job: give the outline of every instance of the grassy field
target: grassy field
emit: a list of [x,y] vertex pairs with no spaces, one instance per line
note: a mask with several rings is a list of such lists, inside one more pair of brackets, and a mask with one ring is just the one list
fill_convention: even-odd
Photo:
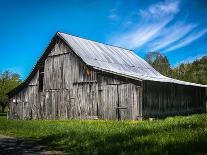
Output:
[[207,114],[202,114],[198,115],[193,115],[185,117],[180,116],[174,117],[169,117],[164,120],[146,121],[104,121],[100,120],[96,121],[66,120],[57,121],[53,120],[36,121],[34,120],[30,121],[24,120],[6,120],[6,116],[0,116],[0,134],[23,138],[27,140],[31,140],[35,143],[45,145],[56,150],[63,150],[68,153],[87,154],[174,154],[207,154]]

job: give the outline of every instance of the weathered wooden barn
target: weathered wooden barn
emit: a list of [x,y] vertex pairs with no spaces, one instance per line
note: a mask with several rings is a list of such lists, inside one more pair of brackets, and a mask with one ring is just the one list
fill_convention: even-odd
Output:
[[134,120],[152,117],[164,117],[170,115],[182,115],[194,113],[200,113],[205,112],[205,101],[207,94],[207,86],[181,81],[166,77],[160,74],[145,61],[131,51],[126,49],[104,44],[63,33],[58,32],[53,38],[47,48],[42,55],[25,81],[20,85],[9,93],[9,111],[8,115],[10,119],[107,119],[105,120],[114,119],[124,120],[127,119]]

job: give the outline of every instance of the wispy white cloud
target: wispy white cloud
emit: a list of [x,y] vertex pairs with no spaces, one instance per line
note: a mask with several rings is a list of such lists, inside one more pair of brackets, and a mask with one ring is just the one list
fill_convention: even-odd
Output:
[[157,36],[158,36],[160,31],[172,20],[179,10],[179,2],[177,1],[173,1],[165,0],[167,1],[157,3],[150,6],[145,10],[141,10],[139,11],[140,21],[133,26],[130,31],[128,31],[118,34],[111,38],[109,42],[113,44],[132,49],[136,49],[155,38]]
[[115,20],[119,19],[119,16],[117,12],[117,9],[113,8],[115,9],[111,9],[109,14],[108,17],[110,20]]
[[124,47],[130,48],[131,49],[135,49],[141,46],[147,42],[151,39],[168,23],[172,19],[166,19],[166,20],[159,23],[153,23],[149,25],[148,24],[144,24],[140,27],[135,29],[135,30],[119,35],[118,35],[113,38],[112,37],[111,43],[117,45]]
[[203,29],[197,32],[192,33],[183,39],[180,40],[176,45],[172,46],[165,50],[165,52],[167,52],[175,50],[183,47],[189,44],[203,36],[203,35],[207,33],[207,28]]
[[151,44],[150,42],[150,48],[152,51],[159,50],[168,46],[182,38],[194,29],[197,25],[198,24],[186,24],[182,22],[177,22],[172,26],[168,28],[166,28],[161,32],[160,33],[157,37],[158,39],[153,40]]
[[149,6],[150,7],[146,10],[140,10],[139,12],[142,17],[146,18],[150,18],[155,17],[153,18],[158,18],[169,15],[173,14],[177,14],[175,13],[179,12],[179,2],[178,0],[174,1],[170,0],[172,1],[167,0],[163,2],[160,2],[156,4]]

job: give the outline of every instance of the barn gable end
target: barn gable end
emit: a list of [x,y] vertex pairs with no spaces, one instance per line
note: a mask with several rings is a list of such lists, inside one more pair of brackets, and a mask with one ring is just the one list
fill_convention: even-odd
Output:
[[[74,118],[79,119],[133,119],[141,118],[141,108],[138,103],[141,102],[140,98],[141,92],[139,89],[140,82],[133,79],[129,80],[126,78],[119,78],[119,76],[98,71],[85,64],[65,43],[62,39],[58,38],[56,40],[47,56],[38,65],[39,67],[36,72],[28,83],[16,93],[12,92],[10,96],[10,111],[9,116],[10,118],[29,119],[70,119]],[[39,82],[40,68],[43,67],[44,78],[42,91],[39,90]]]

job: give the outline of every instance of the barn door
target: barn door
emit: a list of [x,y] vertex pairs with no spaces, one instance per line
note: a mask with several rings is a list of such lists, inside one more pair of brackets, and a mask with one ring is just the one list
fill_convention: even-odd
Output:
[[118,109],[118,114],[117,116],[119,120],[125,120],[130,119],[135,120],[139,119],[139,118],[141,115],[142,97],[141,99],[142,94],[141,87],[131,84],[121,84],[123,85],[118,85],[118,92],[117,90],[118,96],[118,104],[117,111]]
[[[135,120],[139,119],[139,116],[141,116],[141,99],[141,87],[131,84],[108,84],[105,88],[104,98],[105,98],[105,107],[114,107],[112,108],[107,108],[110,112],[109,111],[109,119],[128,120]],[[112,111],[113,113],[114,114],[110,114]]]
[[57,90],[53,89],[54,90],[50,89],[52,90],[46,90],[45,93],[44,105],[42,106],[43,112],[44,117],[48,119],[63,119],[70,118],[71,114],[71,104],[69,94],[70,96],[70,91],[66,89],[61,89]]
[[98,88],[97,83],[83,82],[77,82],[79,83],[75,83],[73,89],[73,94],[72,96],[74,103],[73,111],[74,115],[75,118],[88,119],[97,119],[98,117]]
[[121,84],[123,85],[118,85],[117,98],[118,96],[117,103],[117,119],[120,120],[125,120],[130,119],[131,115],[130,111],[131,107],[131,96],[130,92],[131,90],[129,88],[129,84]]

